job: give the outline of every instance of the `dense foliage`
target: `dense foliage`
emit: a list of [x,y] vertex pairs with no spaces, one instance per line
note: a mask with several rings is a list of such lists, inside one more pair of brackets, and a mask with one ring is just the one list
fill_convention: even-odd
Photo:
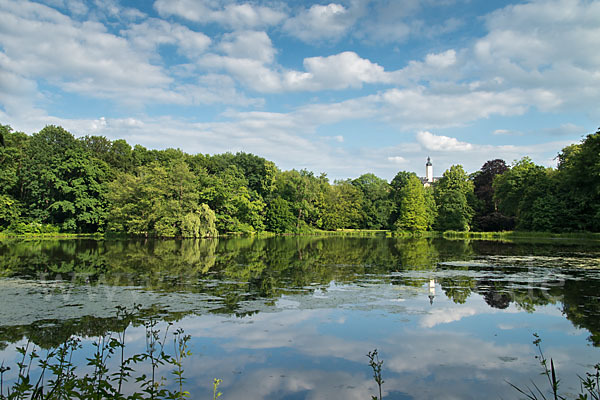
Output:
[[580,143],[565,147],[558,156],[558,168],[552,169],[536,165],[527,157],[508,165],[502,160],[490,160],[476,173],[468,175],[460,165],[453,165],[432,187],[425,187],[415,174],[401,171],[389,182],[372,174],[331,183],[325,174],[318,175],[306,170],[280,171],[273,162],[252,154],[190,155],[177,149],[149,150],[139,145],[132,147],[124,140],[111,140],[97,136],[75,137],[61,127],[49,126],[32,135],[12,131],[9,126],[0,126],[0,229],[16,233],[70,232],[83,233],[103,232],[141,236],[178,237],[205,237],[227,232],[258,232],[295,233],[315,230],[358,229],[388,229],[401,231],[450,230],[462,231],[467,230],[600,231],[600,131],[589,135]]

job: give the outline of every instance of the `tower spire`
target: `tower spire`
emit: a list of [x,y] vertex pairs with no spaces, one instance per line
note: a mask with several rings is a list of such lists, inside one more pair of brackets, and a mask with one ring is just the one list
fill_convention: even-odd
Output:
[[430,157],[427,158],[426,169],[426,183],[430,184],[433,183],[434,178],[433,177],[433,168]]

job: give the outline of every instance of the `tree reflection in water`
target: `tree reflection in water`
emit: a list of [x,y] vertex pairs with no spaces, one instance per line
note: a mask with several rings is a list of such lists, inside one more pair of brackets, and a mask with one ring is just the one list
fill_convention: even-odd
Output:
[[[478,293],[491,308],[506,309],[512,304],[531,313],[539,306],[559,304],[564,315],[574,326],[586,329],[594,346],[600,346],[600,277],[597,245],[542,243],[512,243],[473,241],[454,241],[427,238],[415,239],[298,236],[294,237],[212,239],[208,240],[42,240],[0,242],[0,275],[4,280],[16,278],[41,282],[59,281],[71,287],[99,287],[136,288],[151,292],[187,295],[202,294],[212,313],[242,316],[257,312],[242,306],[253,300],[269,304],[286,295],[312,294],[316,290],[326,290],[332,281],[339,285],[361,285],[371,282],[426,289],[433,278],[447,297],[456,304],[465,304],[470,296]],[[7,325],[0,320],[0,341],[3,347],[25,337],[44,348],[55,346],[71,335],[96,336],[119,328],[111,318],[91,315],[75,315],[71,318],[54,319],[51,315],[32,323]],[[198,313],[194,309],[172,312],[159,302],[145,305],[139,321],[152,315],[168,320],[177,320],[189,313]]]

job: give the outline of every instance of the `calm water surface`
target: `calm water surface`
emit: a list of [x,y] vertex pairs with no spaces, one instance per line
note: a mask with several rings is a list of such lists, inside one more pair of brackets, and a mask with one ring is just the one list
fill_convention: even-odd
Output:
[[[243,238],[214,240],[148,241],[44,240],[0,242],[0,360],[15,365],[15,347],[30,340],[43,349],[58,345],[72,334],[88,340],[116,329],[115,306],[143,305],[141,319],[153,317],[183,328],[191,336],[192,357],[186,360],[187,387],[193,398],[212,398],[212,378],[222,378],[223,399],[368,399],[377,392],[366,354],[377,347],[383,360],[383,393],[385,399],[419,399],[520,398],[506,381],[523,387],[532,380],[543,386],[531,336],[538,332],[546,355],[555,359],[564,392],[579,391],[578,374],[582,375],[600,360],[600,245],[596,242],[565,242],[511,243],[433,239],[279,237],[266,239]],[[138,323],[128,329],[128,352],[142,352],[145,347],[144,328]]]

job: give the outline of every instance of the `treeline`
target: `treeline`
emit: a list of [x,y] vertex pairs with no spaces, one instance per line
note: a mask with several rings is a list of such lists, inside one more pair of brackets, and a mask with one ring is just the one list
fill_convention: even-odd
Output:
[[551,169],[536,165],[527,157],[509,166],[502,160],[489,160],[474,174],[468,175],[460,165],[453,165],[433,187],[425,187],[415,173],[399,172],[390,183],[372,174],[331,183],[325,174],[318,175],[306,170],[280,171],[273,162],[252,154],[191,155],[177,149],[149,150],[140,145],[131,146],[124,140],[111,141],[101,136],[75,137],[61,127],[49,126],[32,135],[12,131],[10,127],[0,125],[0,230],[18,233],[68,232],[81,233],[102,232],[140,236],[183,237],[204,237],[229,232],[256,232],[295,233],[346,228],[361,229],[389,229],[402,231],[449,230],[475,230],[600,231],[600,131],[589,135],[580,143],[566,147],[558,156],[558,169]]

